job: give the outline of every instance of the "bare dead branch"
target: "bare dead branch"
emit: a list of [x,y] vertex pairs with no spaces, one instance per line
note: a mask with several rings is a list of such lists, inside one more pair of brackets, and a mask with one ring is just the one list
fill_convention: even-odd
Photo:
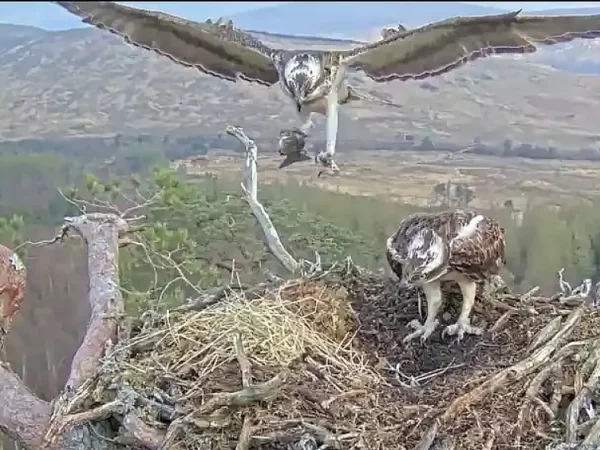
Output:
[[200,408],[196,412],[196,414],[210,414],[220,407],[229,406],[247,406],[259,401],[265,401],[270,399],[277,395],[281,387],[285,382],[287,378],[287,370],[264,382],[264,383],[252,385],[239,391],[230,393],[228,392],[216,394]]
[[240,127],[227,126],[226,133],[237,138],[245,148],[246,152],[244,181],[241,185],[245,198],[264,233],[268,247],[273,254],[289,272],[294,273],[299,269],[299,264],[285,248],[271,220],[263,206],[258,200],[257,193],[258,180],[257,171],[257,147],[253,140],[249,139]]

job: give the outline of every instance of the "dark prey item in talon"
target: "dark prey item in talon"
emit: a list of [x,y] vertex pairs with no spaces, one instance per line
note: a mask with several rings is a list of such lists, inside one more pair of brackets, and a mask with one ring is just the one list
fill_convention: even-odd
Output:
[[306,142],[305,143],[306,134],[297,128],[294,128],[290,130],[283,130],[280,132],[279,143],[279,151],[278,149],[280,155],[287,155],[304,151]]
[[279,145],[278,151],[280,155],[286,156],[286,157],[279,166],[280,169],[291,165],[296,162],[307,161],[312,159],[307,153],[305,149],[305,138],[308,136],[303,131],[297,128],[293,128],[292,130],[284,130],[280,132]]

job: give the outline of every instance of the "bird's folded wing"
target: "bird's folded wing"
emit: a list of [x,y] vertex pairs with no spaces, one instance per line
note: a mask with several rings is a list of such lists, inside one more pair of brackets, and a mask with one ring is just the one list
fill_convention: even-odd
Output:
[[570,41],[577,38],[593,38],[600,37],[600,15],[576,16],[530,16],[518,17],[520,11],[499,15],[475,17],[457,17],[400,33],[365,46],[343,52],[341,57],[349,69],[361,70],[376,81],[419,79],[438,75],[447,72],[468,62],[491,54],[512,53],[527,53],[536,51],[535,44],[551,44]]
[[205,73],[235,82],[238,77],[247,81],[268,85],[275,84],[279,78],[273,58],[274,51],[249,34],[229,27],[191,21],[163,13],[132,8],[112,2],[54,2],[81,18],[84,22],[109,31],[121,37],[127,42],[164,55],[180,64],[197,68]]

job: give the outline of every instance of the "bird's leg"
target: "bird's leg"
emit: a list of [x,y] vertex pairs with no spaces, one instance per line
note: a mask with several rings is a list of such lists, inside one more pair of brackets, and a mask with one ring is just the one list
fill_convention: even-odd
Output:
[[313,127],[314,126],[313,117],[314,112],[302,110],[300,114],[301,117],[303,121],[303,123],[300,129],[307,137],[310,131]]
[[421,342],[424,343],[433,332],[439,323],[436,317],[442,303],[442,298],[441,285],[439,281],[436,281],[424,284],[423,288],[427,302],[427,316],[424,324],[422,325],[415,319],[407,325],[416,330],[404,338],[403,341],[405,343],[417,337],[421,336]]
[[476,327],[470,325],[470,315],[475,299],[477,286],[475,282],[470,280],[462,280],[458,282],[463,297],[463,301],[460,315],[456,323],[446,327],[442,333],[442,336],[449,335],[451,336],[456,335],[459,342],[463,339],[465,333],[477,335],[481,335],[484,331],[480,328]]
[[327,99],[326,146],[326,150],[318,153],[315,158],[316,162],[328,167],[332,168],[334,172],[339,172],[339,169],[335,163],[334,158],[336,147],[338,128],[339,91],[345,72],[345,66],[339,65],[336,69],[333,79],[332,85],[328,94]]

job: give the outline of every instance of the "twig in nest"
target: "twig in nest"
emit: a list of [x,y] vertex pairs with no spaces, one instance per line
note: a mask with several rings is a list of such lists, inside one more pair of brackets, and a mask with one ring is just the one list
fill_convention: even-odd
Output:
[[506,311],[492,326],[488,331],[489,335],[497,332],[503,328],[508,322],[514,313],[511,311]]
[[[243,348],[242,338],[240,332],[235,332],[233,339],[233,343],[241,373],[242,381],[242,385],[244,389],[249,388],[252,383],[252,379],[251,364],[246,355]],[[235,450],[247,450],[249,449],[253,427],[252,422],[248,415],[245,415],[242,427]]]
[[[464,366],[464,363],[453,365],[455,358],[445,367],[441,368],[416,376],[409,376],[400,371],[400,364],[397,364],[395,368],[388,362],[388,370],[395,372],[396,376],[396,381],[400,384],[405,387],[413,387],[422,386],[428,383],[422,383],[425,381],[429,382],[436,377],[444,374],[451,369],[459,368]],[[406,384],[400,380],[400,376],[406,379],[410,384]]]
[[330,409],[331,405],[338,400],[350,398],[359,395],[365,395],[369,392],[363,389],[356,389],[336,395],[320,403],[321,407],[326,410]]
[[[525,395],[526,399],[520,409],[518,416],[516,430],[516,441],[515,445],[518,449],[520,445],[520,439],[525,426],[525,423],[529,421],[531,411],[532,403],[539,400],[537,396],[543,383],[552,375],[556,376],[560,371],[563,361],[562,359],[558,359],[551,364],[547,366],[537,374],[529,384]],[[551,415],[550,420],[554,419],[554,414],[550,411]],[[549,412],[550,408],[546,405],[545,410]]]
[[495,433],[494,429],[492,429],[491,431],[490,429],[490,434],[483,448],[483,450],[492,450],[492,449],[494,445],[496,436]]
[[[566,443],[575,443],[577,436],[577,428],[580,411],[586,398],[594,392],[598,384],[600,377],[600,348],[595,348],[588,361],[595,365],[593,370],[584,386],[577,392],[575,397],[570,404],[567,410],[566,430],[565,439]],[[596,345],[600,344],[596,340]]]
[[183,425],[184,418],[180,418],[173,421],[168,427],[167,432],[161,445],[158,450],[167,450],[171,449],[173,444],[183,430],[184,424]]
[[236,446],[236,450],[249,450],[253,429],[252,423],[251,419],[245,415],[241,431],[239,435],[238,442]]
[[117,442],[127,445],[132,444],[131,440],[138,447],[145,447],[154,450],[158,450],[161,444],[164,440],[164,433],[145,424],[135,413],[131,412],[124,416],[121,424],[124,431],[121,436],[117,437]]
[[572,330],[579,321],[583,313],[583,308],[578,308],[572,312],[561,329],[542,347],[529,357],[499,372],[471,391],[455,399],[445,412],[442,417],[443,422],[446,423],[466,408],[472,404],[480,401],[493,393],[510,382],[517,381],[535,370],[546,361],[564,339]]
[[208,414],[221,407],[228,406],[248,406],[259,401],[266,401],[272,398],[278,394],[281,387],[287,378],[289,372],[285,371],[263,383],[253,385],[236,392],[230,393],[217,393],[208,401],[197,410],[197,414]]
[[528,303],[535,294],[540,290],[540,286],[535,286],[524,294],[520,296],[520,301],[523,303]]
[[80,413],[60,417],[58,421],[54,422],[47,432],[46,437],[48,441],[53,442],[59,436],[69,427],[80,425],[93,421],[97,421],[109,418],[111,416],[121,411],[124,403],[120,400],[115,400],[94,409]]
[[240,368],[242,379],[242,386],[246,388],[250,387],[252,383],[252,379],[251,364],[246,355],[243,348],[241,333],[239,331],[234,334],[233,340],[233,344],[235,349],[236,355]]
[[529,353],[545,343],[552,336],[559,330],[562,324],[562,317],[558,316],[549,322],[535,337],[531,344],[527,347],[526,352]]
[[429,450],[433,444],[434,441],[437,435],[439,424],[438,420],[435,420],[434,424],[429,428],[420,442],[416,446],[413,450]]
[[600,440],[600,420],[596,420],[594,424],[581,444],[581,448],[585,448],[588,446],[597,445]]

